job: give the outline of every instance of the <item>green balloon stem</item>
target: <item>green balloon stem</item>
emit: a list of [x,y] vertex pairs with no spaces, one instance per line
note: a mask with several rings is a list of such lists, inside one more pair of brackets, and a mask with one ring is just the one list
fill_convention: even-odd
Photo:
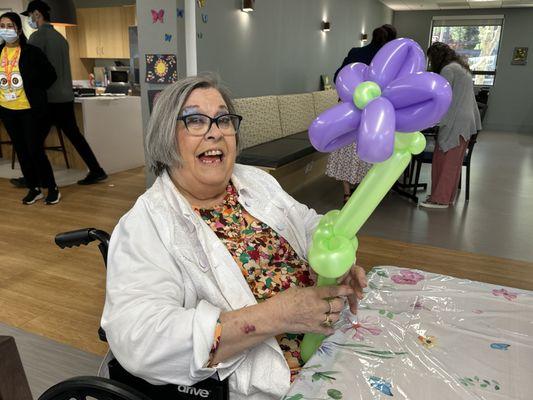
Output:
[[[390,189],[398,179],[410,162],[412,154],[418,154],[425,149],[425,137],[419,132],[413,133],[395,133],[395,146],[392,157],[382,162],[374,164],[349,200],[337,216],[333,229],[336,236],[340,236],[352,240]],[[325,336],[320,334],[307,333],[301,344],[301,354],[303,359],[306,363],[320,346]],[[319,275],[317,286],[336,285],[337,278],[327,278]],[[364,87],[360,90],[371,95],[363,94],[368,98],[372,97],[372,88]],[[354,101],[360,86],[372,82],[364,82],[358,86],[354,95]]]
[[307,333],[304,337],[301,344],[301,355],[304,362],[307,362],[315,353],[322,343],[326,336],[321,334],[313,333]]
[[336,285],[337,283],[337,278],[328,278],[318,275],[318,280],[317,285],[318,287]]
[[333,229],[335,234],[349,238],[354,237],[403,172],[410,162],[411,158],[411,154],[419,152],[421,146],[421,142],[425,144],[425,139],[421,133],[418,132],[414,133],[396,133],[395,149],[392,156],[383,162],[374,164],[344,207],[339,214]]

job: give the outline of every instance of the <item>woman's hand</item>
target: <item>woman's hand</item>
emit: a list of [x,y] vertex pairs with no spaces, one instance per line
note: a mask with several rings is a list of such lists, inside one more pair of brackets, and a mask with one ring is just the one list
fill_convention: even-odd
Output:
[[273,316],[280,319],[273,323],[279,323],[282,332],[303,333],[313,332],[328,335],[333,333],[334,331],[331,325],[338,321],[340,311],[344,308],[345,298],[355,296],[354,290],[350,286],[344,285],[337,286],[311,287],[305,288],[293,287],[286,290],[267,300],[273,308]]
[[354,293],[348,296],[348,299],[350,307],[350,311],[355,315],[357,311],[358,301],[363,298],[363,290],[367,285],[366,273],[362,267],[355,265],[353,265],[349,271],[342,277],[338,279],[339,284],[347,285],[353,289]]

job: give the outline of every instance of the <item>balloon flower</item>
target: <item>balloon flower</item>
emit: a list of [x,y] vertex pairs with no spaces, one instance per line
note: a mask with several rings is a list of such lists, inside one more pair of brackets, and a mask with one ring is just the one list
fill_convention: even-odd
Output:
[[[318,116],[309,127],[309,137],[314,147],[320,152],[330,152],[355,142],[360,159],[374,164],[342,210],[332,210],[323,216],[314,233],[308,256],[309,263],[318,276],[318,286],[333,285],[355,264],[358,244],[356,234],[409,164],[412,154],[419,154],[424,150],[426,143],[424,136],[419,131],[439,122],[450,106],[452,95],[449,83],[438,74],[424,72],[426,64],[424,53],[418,44],[410,39],[402,38],[390,42],[382,47],[368,66],[362,63],[354,63],[346,66],[339,72],[336,82],[337,91],[341,102]],[[324,335],[310,333],[305,335],[302,345],[302,357],[306,362],[320,345]]]

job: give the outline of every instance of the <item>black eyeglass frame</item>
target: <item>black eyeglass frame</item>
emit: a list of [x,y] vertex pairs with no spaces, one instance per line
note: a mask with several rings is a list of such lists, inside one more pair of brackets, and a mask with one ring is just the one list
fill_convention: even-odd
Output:
[[[236,136],[239,131],[241,123],[243,118],[241,115],[230,113],[223,114],[213,118],[207,115],[200,113],[193,113],[195,114],[190,114],[183,116],[177,118],[178,121],[182,121],[186,128],[187,132],[193,136],[198,136],[196,137],[204,136],[209,132],[214,122],[218,128],[223,132],[223,131],[218,124],[220,118],[231,116],[233,117],[237,117],[238,121],[238,125],[235,129],[235,134],[222,134],[225,136]],[[195,116],[200,116],[205,117],[210,120],[209,126],[205,133],[201,135],[196,135],[191,132],[188,127],[186,120],[186,118],[192,117]]]

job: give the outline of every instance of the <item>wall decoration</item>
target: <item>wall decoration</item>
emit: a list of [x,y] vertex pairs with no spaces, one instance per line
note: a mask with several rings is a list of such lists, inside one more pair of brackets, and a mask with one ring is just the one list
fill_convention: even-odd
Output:
[[332,89],[332,86],[330,78],[328,75],[321,75],[320,78],[320,86],[321,90],[328,90]]
[[156,101],[159,95],[162,91],[163,90],[148,90],[147,95],[148,93],[148,97],[149,113],[151,114]]
[[197,38],[199,39],[203,39],[203,33],[202,32],[198,32],[197,34]]
[[184,18],[184,9],[182,9],[178,8],[177,11],[177,17],[180,18]]
[[166,12],[162,9],[158,10],[151,9],[152,21],[152,23],[158,23],[156,22],[164,23],[164,12]]
[[202,12],[201,16],[203,23],[207,23],[208,21],[208,16],[207,14],[203,14]]
[[513,53],[513,58],[511,62],[512,65],[526,65],[527,63],[528,47],[515,47]]
[[197,3],[200,8],[201,8],[205,7],[206,3],[206,0],[197,0]]
[[146,54],[146,82],[150,83],[165,84],[177,82],[177,62],[176,55],[172,54]]
[[165,41],[167,42],[171,42],[172,38],[172,35],[167,33],[165,33],[164,38]]

